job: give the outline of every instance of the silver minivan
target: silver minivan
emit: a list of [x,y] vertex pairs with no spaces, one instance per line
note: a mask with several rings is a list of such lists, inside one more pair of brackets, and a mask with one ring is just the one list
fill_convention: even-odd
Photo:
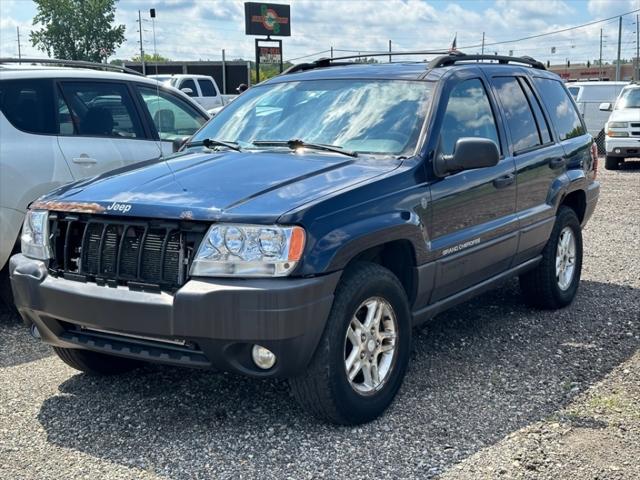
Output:
[[620,92],[629,82],[603,81],[588,81],[586,82],[576,82],[567,84],[568,89],[574,98],[585,121],[588,131],[596,141],[598,147],[598,151],[601,155],[605,153],[605,139],[604,124],[608,120],[609,112],[600,111],[599,106],[602,103],[614,103]]

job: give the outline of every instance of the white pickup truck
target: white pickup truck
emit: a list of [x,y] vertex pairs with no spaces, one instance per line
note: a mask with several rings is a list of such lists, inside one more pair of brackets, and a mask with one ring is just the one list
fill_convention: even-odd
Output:
[[211,76],[191,74],[181,74],[163,75],[159,75],[149,75],[149,77],[179,89],[201,105],[207,110],[214,109],[225,105],[238,95],[222,95],[216,82]]

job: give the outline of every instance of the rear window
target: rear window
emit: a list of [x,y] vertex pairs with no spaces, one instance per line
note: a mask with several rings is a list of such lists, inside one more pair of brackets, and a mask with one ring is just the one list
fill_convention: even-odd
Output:
[[54,106],[53,83],[50,79],[39,79],[29,80],[22,79],[18,80],[4,80],[0,82],[0,110],[14,127],[25,132],[40,134],[58,134],[58,128]]
[[558,132],[560,141],[584,135],[586,132],[580,117],[569,94],[561,82],[556,80],[537,77],[534,80],[537,87],[542,96],[542,100]]

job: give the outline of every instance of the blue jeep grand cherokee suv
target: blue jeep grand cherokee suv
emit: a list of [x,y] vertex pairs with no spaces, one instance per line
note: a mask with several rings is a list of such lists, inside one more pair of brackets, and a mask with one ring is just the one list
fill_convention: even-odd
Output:
[[22,252],[11,259],[10,271],[16,304],[25,322],[70,366],[89,373],[119,373],[146,361],[235,372],[249,376],[288,378],[296,398],[312,413],[328,421],[349,424],[369,421],[383,412],[400,388],[409,358],[412,327],[508,278],[519,275],[525,300],[540,308],[562,308],[574,299],[580,279],[583,248],[581,230],[593,212],[599,193],[596,150],[570,95],[559,78],[534,59],[447,54],[426,63],[355,64],[328,59],[301,65],[246,92],[209,122],[172,158],[148,162],[63,187],[33,203],[22,233]]

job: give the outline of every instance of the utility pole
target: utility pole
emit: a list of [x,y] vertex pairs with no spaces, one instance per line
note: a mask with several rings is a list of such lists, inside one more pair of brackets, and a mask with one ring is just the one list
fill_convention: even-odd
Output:
[[20,37],[19,26],[16,26],[17,33],[18,51],[18,58],[20,61],[21,57],[21,46]]
[[330,48],[330,58],[333,59],[334,52],[334,48],[332,45]]
[[392,60],[392,54],[391,56],[392,48],[392,42],[390,39],[388,42],[388,49],[390,54],[389,57],[389,61],[391,64]]
[[484,55],[485,43],[485,32],[482,32],[482,43],[481,54]]
[[636,80],[640,80],[640,46],[639,42],[640,40],[639,19],[639,15],[636,15],[636,61],[635,78]]
[[620,16],[619,19],[618,45],[617,53],[616,76],[616,81],[620,81],[621,71],[621,48],[622,26],[622,16]]
[[227,94],[226,79],[226,64],[225,49],[222,49],[222,89],[224,94]]
[[140,57],[142,68],[142,75],[146,75],[145,61],[144,57],[143,40],[142,31],[143,29],[140,10],[138,10],[139,35],[140,51]]
[[600,43],[599,48],[600,46],[599,53],[599,63],[600,69],[602,66],[602,56],[603,38],[603,30],[601,27],[600,32]]

